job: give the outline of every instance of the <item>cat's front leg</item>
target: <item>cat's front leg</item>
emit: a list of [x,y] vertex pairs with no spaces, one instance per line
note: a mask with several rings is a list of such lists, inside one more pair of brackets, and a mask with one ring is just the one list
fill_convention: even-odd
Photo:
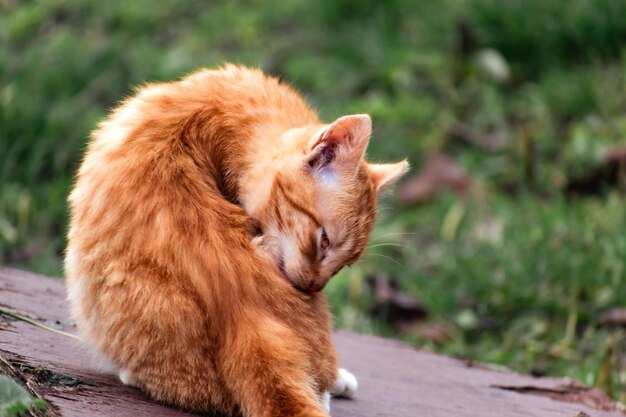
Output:
[[324,393],[322,401],[323,406],[326,412],[330,414],[330,408],[331,396],[346,398],[353,398],[357,390],[358,384],[355,376],[344,368],[339,368],[337,378],[331,391]]
[[129,371],[125,369],[120,369],[118,373],[118,376],[121,382],[125,385],[130,386],[134,386],[133,381],[132,383],[131,376],[130,371]]
[[358,386],[357,380],[355,376],[350,372],[343,368],[338,368],[338,375],[334,386],[330,392],[333,396],[338,397],[349,398],[353,398],[356,393]]
[[322,404],[326,413],[330,414],[331,404],[331,394],[330,392],[326,392],[323,394],[322,403]]

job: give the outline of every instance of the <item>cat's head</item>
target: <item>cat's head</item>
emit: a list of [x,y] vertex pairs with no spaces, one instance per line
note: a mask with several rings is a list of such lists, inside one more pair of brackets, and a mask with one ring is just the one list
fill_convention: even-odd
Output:
[[282,136],[283,151],[277,153],[273,164],[274,172],[267,172],[272,178],[271,190],[263,207],[255,216],[260,225],[262,236],[261,247],[271,255],[286,278],[297,288],[305,292],[317,292],[344,266],[354,264],[364,253],[377,214],[377,198],[384,190],[399,179],[408,169],[408,163],[404,161],[392,164],[369,164],[363,158],[371,133],[371,121],[368,115],[343,116],[329,125],[313,125],[287,131]]

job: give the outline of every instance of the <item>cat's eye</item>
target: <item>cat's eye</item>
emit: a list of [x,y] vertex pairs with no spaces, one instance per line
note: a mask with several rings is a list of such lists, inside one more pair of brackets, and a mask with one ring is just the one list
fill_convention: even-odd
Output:
[[330,247],[331,243],[327,233],[323,227],[321,233],[320,246],[323,251],[329,250],[327,249]]

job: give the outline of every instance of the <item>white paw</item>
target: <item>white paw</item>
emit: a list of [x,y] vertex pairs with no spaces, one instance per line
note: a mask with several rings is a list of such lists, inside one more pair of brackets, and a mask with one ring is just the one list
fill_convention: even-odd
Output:
[[130,371],[129,371],[125,369],[121,369],[119,372],[119,378],[121,382],[125,385],[133,386],[131,385],[133,385],[130,379]]
[[323,398],[322,402],[324,409],[327,412],[325,413],[330,413],[330,408],[331,396],[330,392],[326,392],[323,394]]
[[338,376],[334,386],[332,390],[331,389],[331,394],[338,397],[353,398],[357,390],[358,386],[357,380],[355,376],[351,373],[343,368],[338,368]]

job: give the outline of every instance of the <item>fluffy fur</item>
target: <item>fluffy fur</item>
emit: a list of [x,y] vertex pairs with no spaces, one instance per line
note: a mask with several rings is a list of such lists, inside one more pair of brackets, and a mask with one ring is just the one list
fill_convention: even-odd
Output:
[[84,339],[118,367],[123,382],[139,387],[157,400],[192,410],[250,416],[327,416],[324,405],[327,390],[350,396],[356,388],[356,380],[338,372],[330,331],[330,319],[325,297],[319,292],[337,270],[358,260],[364,250],[375,219],[377,194],[406,172],[407,163],[373,165],[362,159],[372,129],[369,117],[364,115],[346,116],[326,126],[292,89],[258,71],[229,65],[219,70],[202,70],[177,82],[148,85],[116,109],[94,132],[70,199],[71,221],[65,267],[73,315]]

